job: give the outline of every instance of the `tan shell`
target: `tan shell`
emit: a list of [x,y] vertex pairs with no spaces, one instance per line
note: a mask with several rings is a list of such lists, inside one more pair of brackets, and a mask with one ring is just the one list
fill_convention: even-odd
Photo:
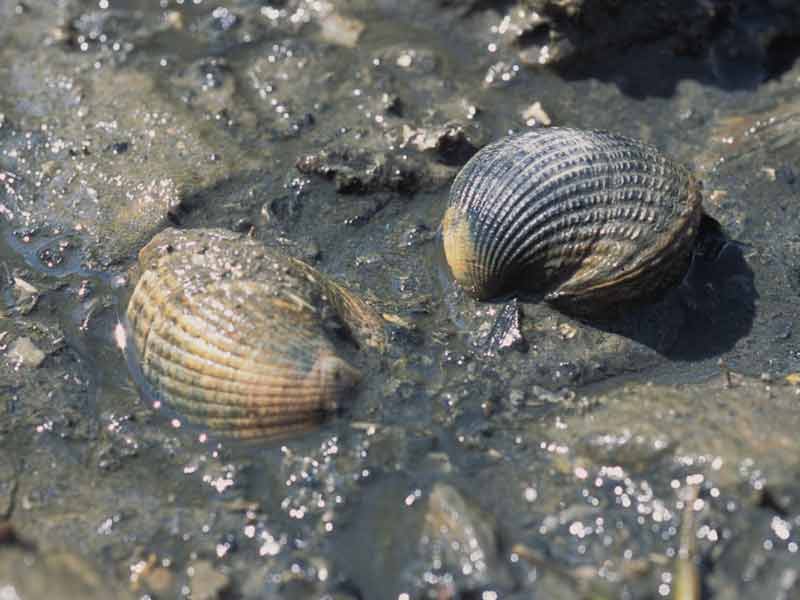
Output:
[[382,348],[385,340],[381,318],[366,303],[304,263],[272,251],[251,239],[222,230],[166,230],[158,235],[139,253],[140,276],[125,313],[134,366],[140,369],[147,391],[190,420],[232,436],[247,438],[273,435],[308,426],[349,398],[361,375],[342,355],[349,345],[341,339],[352,337],[349,353],[355,354],[358,347]]

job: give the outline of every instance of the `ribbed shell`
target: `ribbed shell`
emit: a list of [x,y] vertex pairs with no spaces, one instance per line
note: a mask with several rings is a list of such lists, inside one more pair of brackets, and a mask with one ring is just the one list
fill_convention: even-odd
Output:
[[380,317],[366,304],[304,263],[267,250],[259,243],[222,230],[168,230],[155,237],[140,253],[139,266],[141,274],[126,311],[128,336],[134,347],[133,357],[149,391],[191,421],[236,437],[270,436],[309,425],[337,407],[360,379],[359,373],[340,357],[331,339],[343,328],[363,343],[379,346],[383,341]]
[[456,280],[473,296],[486,299],[514,290],[545,292],[547,300],[585,312],[600,310],[612,303],[656,295],[685,275],[702,213],[699,186],[689,171],[654,148],[636,140],[604,132],[553,128],[539,129],[492,143],[473,156],[454,180],[443,225],[445,255]]

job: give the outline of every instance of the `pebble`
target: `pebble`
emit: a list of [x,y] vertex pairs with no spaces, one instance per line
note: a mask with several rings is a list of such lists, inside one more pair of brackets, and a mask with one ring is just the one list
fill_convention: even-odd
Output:
[[540,102],[535,102],[522,112],[522,116],[528,126],[542,126],[547,127],[552,124],[552,120],[548,114],[543,108]]
[[23,366],[27,368],[38,368],[42,363],[46,357],[45,353],[35,345],[31,339],[27,337],[22,337],[13,342],[8,351],[8,356],[11,361],[16,367]]
[[709,194],[708,199],[710,203],[717,207],[719,207],[723,200],[727,199],[728,192],[724,190],[716,189]]
[[193,564],[191,568],[193,572],[191,580],[191,596],[192,600],[217,600],[229,585],[230,582],[227,576],[215,570],[212,564],[208,561],[200,561]]
[[359,39],[365,28],[364,23],[358,19],[342,16],[334,13],[329,15],[320,22],[322,39],[330,43],[348,48],[353,48],[357,46]]
[[504,305],[497,316],[485,342],[485,352],[490,356],[508,350],[516,350],[523,353],[527,351],[528,345],[520,329],[521,312],[517,300],[512,300]]
[[560,323],[558,326],[558,331],[563,340],[573,339],[577,334],[577,328],[569,323]]
[[30,313],[35,307],[39,298],[39,292],[37,288],[26,281],[18,277],[14,277],[13,282],[13,287],[14,305],[19,314],[26,315]]
[[145,578],[148,588],[160,596],[165,595],[174,587],[174,577],[171,571],[163,567],[157,567],[148,573]]

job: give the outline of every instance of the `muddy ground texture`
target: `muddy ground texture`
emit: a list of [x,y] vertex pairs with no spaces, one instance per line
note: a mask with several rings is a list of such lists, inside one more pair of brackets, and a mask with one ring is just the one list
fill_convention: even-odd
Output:
[[[8,0],[0,9],[0,598],[156,598],[160,599],[357,598],[659,598],[673,594],[682,522],[694,514],[692,563],[699,571],[704,599],[800,599],[800,210],[800,10],[792,0],[695,2],[546,0],[340,0],[153,1],[149,0]],[[302,436],[245,445],[223,440],[199,441],[197,431],[177,429],[139,398],[112,335],[127,288],[127,272],[141,246],[166,226],[215,226],[246,233],[343,281],[390,317],[391,343],[343,414]],[[661,301],[606,322],[580,322],[534,302],[475,303],[452,286],[436,235],[451,179],[478,147],[511,131],[554,125],[606,129],[648,140],[695,169],[704,183],[705,209],[722,224],[729,241],[699,251],[685,282]]]

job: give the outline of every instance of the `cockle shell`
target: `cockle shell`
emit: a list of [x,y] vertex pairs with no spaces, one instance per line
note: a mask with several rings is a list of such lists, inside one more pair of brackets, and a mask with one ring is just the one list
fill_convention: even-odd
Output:
[[470,294],[483,300],[514,291],[543,292],[548,301],[580,313],[600,312],[611,305],[636,299],[654,297],[679,281],[686,273],[702,215],[700,185],[688,170],[645,143],[610,133],[562,128],[540,129],[506,138],[484,147],[467,162],[453,183],[443,223],[444,251],[455,280]]
[[308,425],[339,406],[351,393],[361,376],[347,358],[366,346],[380,348],[384,342],[381,318],[365,302],[304,263],[268,249],[254,240],[223,230],[168,230],[157,235],[139,254],[139,278],[127,308],[126,316],[132,366],[140,370],[148,391],[191,421],[232,436],[247,438],[268,436]]

